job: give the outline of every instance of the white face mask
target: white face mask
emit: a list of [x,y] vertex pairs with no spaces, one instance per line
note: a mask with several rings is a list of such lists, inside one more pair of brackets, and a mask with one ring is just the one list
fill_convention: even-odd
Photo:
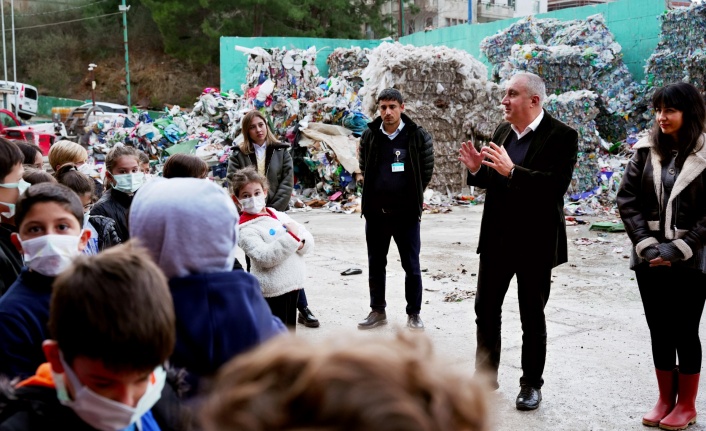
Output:
[[145,179],[145,175],[141,172],[128,174],[114,175],[113,176],[116,184],[112,187],[120,192],[129,193],[133,193],[139,189],[143,184]]
[[50,234],[24,241],[20,239],[25,265],[36,272],[46,276],[53,277],[59,274],[70,265],[74,257],[80,254],[79,248],[80,236]]
[[[0,184],[0,187],[9,189],[14,188],[18,188],[20,197],[29,187],[31,184],[21,179],[16,183],[10,183]],[[12,218],[15,214],[16,207],[15,203],[0,202],[0,203],[8,207],[8,211],[0,212],[0,215],[8,219]]]
[[266,205],[265,194],[260,194],[262,195],[254,196],[249,198],[241,199],[239,201],[242,207],[244,212],[251,214],[257,214],[261,212]]
[[86,212],[85,212],[83,216],[83,228],[87,230],[88,226],[90,215],[90,211]]
[[[135,423],[154,406],[161,397],[161,393],[166,381],[166,372],[160,365],[154,370],[146,391],[140,399],[135,407],[131,407],[122,403],[111,400],[96,393],[80,382],[74,372],[66,363],[61,355],[61,362],[64,368],[64,374],[52,373],[57,393],[57,397],[62,404],[70,408],[85,422],[92,427],[102,431],[117,431],[122,430]],[[74,390],[74,397],[71,399],[66,388],[64,377],[68,378]]]

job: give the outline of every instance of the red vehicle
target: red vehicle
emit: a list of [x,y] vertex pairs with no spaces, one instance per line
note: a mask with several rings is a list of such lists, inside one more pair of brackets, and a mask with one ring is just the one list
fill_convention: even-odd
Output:
[[[4,109],[0,109],[0,136],[13,140],[25,141],[39,146],[44,154],[48,154],[48,152],[55,139],[55,135],[39,125],[23,125],[11,111]],[[49,126],[53,131],[53,125],[49,124]]]

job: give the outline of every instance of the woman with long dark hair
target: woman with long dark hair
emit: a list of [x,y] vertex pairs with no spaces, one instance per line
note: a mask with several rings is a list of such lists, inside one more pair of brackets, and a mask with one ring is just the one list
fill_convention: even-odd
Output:
[[643,417],[643,424],[670,430],[684,429],[696,421],[695,399],[697,394],[702,358],[701,344],[698,331],[706,297],[706,137],[703,132],[706,119],[706,106],[698,90],[690,84],[681,82],[658,89],[652,98],[655,120],[651,133],[634,145],[635,154],[627,166],[617,197],[619,211],[629,236],[634,245],[630,266],[635,272],[651,337],[652,351],[659,391],[659,398],[654,408]]

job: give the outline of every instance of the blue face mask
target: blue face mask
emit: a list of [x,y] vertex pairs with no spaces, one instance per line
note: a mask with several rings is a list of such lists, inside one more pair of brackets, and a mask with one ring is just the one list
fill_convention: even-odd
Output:
[[[20,196],[29,188],[30,184],[22,179],[16,183],[10,183],[0,184],[0,187],[8,189],[17,188]],[[15,214],[16,207],[14,203],[0,202],[0,204],[4,205],[8,207],[8,211],[2,212],[0,214],[4,217],[8,219],[12,218]]]
[[115,182],[113,188],[121,192],[126,193],[133,193],[139,189],[143,185],[144,181],[144,173],[140,172],[135,173],[117,175],[113,175]]

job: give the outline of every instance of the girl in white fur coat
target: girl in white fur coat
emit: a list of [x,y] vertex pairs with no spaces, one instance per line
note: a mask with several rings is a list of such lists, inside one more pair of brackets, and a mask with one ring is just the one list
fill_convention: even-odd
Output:
[[274,315],[279,317],[293,332],[296,328],[298,291],[303,288],[306,277],[306,269],[304,257],[314,246],[314,238],[303,226],[292,219],[286,214],[265,206],[268,189],[268,181],[251,166],[234,173],[231,186],[234,200],[242,212],[239,222],[238,244],[252,261],[251,273],[259,280],[263,294]]

